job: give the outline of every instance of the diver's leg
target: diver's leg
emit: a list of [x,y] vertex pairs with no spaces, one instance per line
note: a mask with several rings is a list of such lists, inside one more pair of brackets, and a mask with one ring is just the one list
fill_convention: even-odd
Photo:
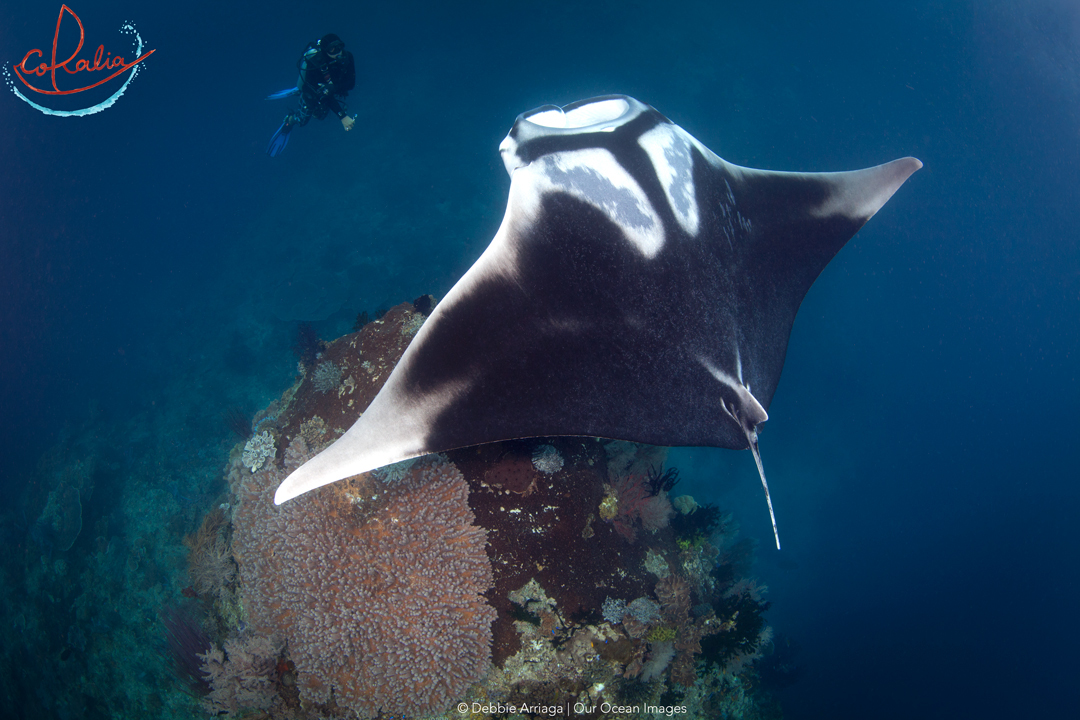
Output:
[[311,106],[306,98],[302,98],[298,108],[290,116],[292,120],[291,124],[295,126],[303,126],[308,123],[312,116]]
[[287,145],[290,133],[294,127],[306,125],[312,114],[303,98],[298,109],[286,115],[282,124],[272,138],[267,149],[267,154],[274,158],[281,153]]
[[300,106],[285,116],[283,124],[287,126],[291,129],[295,127],[301,127],[307,124],[311,118],[312,114],[308,104],[302,98]]

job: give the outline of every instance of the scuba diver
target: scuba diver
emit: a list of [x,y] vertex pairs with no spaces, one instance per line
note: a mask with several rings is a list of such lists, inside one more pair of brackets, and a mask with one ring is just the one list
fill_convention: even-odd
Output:
[[281,153],[287,143],[293,127],[306,125],[312,117],[322,120],[331,110],[339,117],[345,131],[350,131],[356,118],[349,115],[344,99],[355,84],[355,67],[352,53],[345,50],[344,42],[336,35],[331,33],[324,36],[318,41],[310,43],[297,64],[299,75],[296,87],[273,94],[267,99],[278,99],[299,95],[300,99],[299,107],[287,115],[282,124],[273,136],[267,149],[267,155],[274,157]]

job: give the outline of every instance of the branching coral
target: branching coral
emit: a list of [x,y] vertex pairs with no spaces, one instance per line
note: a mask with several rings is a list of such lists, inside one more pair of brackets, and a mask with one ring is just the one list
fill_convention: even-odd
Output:
[[642,596],[632,601],[627,606],[627,610],[637,621],[643,625],[647,625],[655,622],[660,619],[660,606],[650,598]]
[[607,597],[604,602],[602,608],[602,613],[605,620],[614,625],[622,622],[623,618],[627,611],[627,605],[625,600]]
[[477,526],[467,503],[468,487],[458,469],[442,459],[419,461],[390,486],[373,481],[363,492],[351,492],[349,482],[323,488],[278,508],[271,499],[285,473],[272,466],[248,479],[236,517],[234,541],[252,624],[264,634],[284,637],[297,670],[301,697],[308,702],[323,704],[331,700],[367,719],[382,714],[412,716],[443,709],[486,671],[490,658],[491,627],[496,614],[481,595],[492,585],[492,571],[485,549],[485,532]]
[[632,543],[636,538],[636,528],[638,524],[647,531],[653,533],[667,526],[674,512],[666,491],[655,495],[651,494],[651,486],[647,476],[629,475],[616,479],[612,486],[617,503],[617,514],[613,521],[617,532]]
[[222,508],[216,508],[205,516],[202,524],[196,533],[184,537],[184,545],[189,549],[188,562],[188,571],[194,590],[201,595],[215,596],[226,586],[236,580],[236,565],[232,558],[227,535],[228,525]]
[[265,710],[271,707],[277,697],[274,680],[277,660],[283,646],[281,642],[265,637],[245,637],[226,640],[222,649],[214,645],[204,654],[199,655],[203,659],[202,672],[211,689],[209,693],[203,700],[203,708],[213,715],[222,714],[231,715],[247,709]]
[[243,616],[237,592],[238,573],[230,542],[230,527],[222,507],[217,507],[206,515],[198,531],[184,538],[184,544],[188,549],[188,573],[194,593],[214,603],[215,615],[229,628],[237,626]]
[[319,392],[323,394],[336,390],[341,382],[343,372],[342,368],[331,361],[324,361],[317,366],[313,374],[312,381],[315,389]]
[[304,421],[300,425],[300,434],[309,448],[319,449],[326,445],[334,437],[328,433],[329,429],[324,420],[318,415]]
[[762,598],[767,588],[754,581],[742,579],[734,583],[724,591],[714,606],[718,618],[723,621],[723,632],[702,642],[707,658],[732,672],[737,672],[758,657],[771,638],[771,629],[767,627],[763,615],[770,603]]
[[426,319],[426,315],[418,313],[407,313],[407,316],[403,323],[400,331],[403,336],[412,338],[416,334]]

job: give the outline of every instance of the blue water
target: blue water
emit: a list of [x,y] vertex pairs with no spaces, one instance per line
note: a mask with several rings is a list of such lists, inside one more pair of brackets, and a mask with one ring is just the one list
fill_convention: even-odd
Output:
[[[1080,512],[1080,381],[1080,168],[1080,6],[1066,0],[1023,3],[685,2],[359,3],[187,3],[183,8],[119,1],[78,8],[91,48],[129,19],[155,53],[115,107],[85,118],[49,118],[0,90],[0,374],[1,502],[16,513],[1,539],[15,553],[26,545],[16,516],[42,454],[69,433],[99,424],[168,435],[178,466],[220,469],[226,407],[261,408],[291,382],[296,363],[289,347],[301,319],[330,339],[350,330],[356,313],[447,290],[482,251],[499,225],[509,183],[496,149],[519,111],[609,93],[625,93],[650,103],[731,163],[778,170],[850,170],[913,154],[926,164],[824,271],[801,308],[761,445],[785,550],[775,554],[764,501],[749,454],[695,449],[672,454],[696,497],[732,506],[744,533],[760,540],[758,574],[768,583],[774,631],[798,647],[799,676],[782,697],[788,718],[1067,716],[1079,702],[1080,544],[1072,526]],[[358,79],[348,102],[359,118],[349,135],[332,118],[297,130],[284,153],[271,161],[263,150],[289,105],[262,99],[294,82],[296,58],[308,41],[333,30],[356,56]],[[0,11],[0,59],[8,66],[51,41],[57,7],[8,3]],[[115,468],[125,468],[124,435],[117,432]]]

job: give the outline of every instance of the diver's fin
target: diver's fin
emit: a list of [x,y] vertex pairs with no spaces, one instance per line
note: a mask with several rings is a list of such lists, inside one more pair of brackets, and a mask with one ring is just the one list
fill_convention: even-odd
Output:
[[267,148],[267,154],[271,157],[275,157],[283,151],[287,144],[292,127],[286,119],[274,134]]
[[299,95],[299,88],[294,86],[290,88],[273,93],[265,98],[268,100],[274,100],[283,99]]

